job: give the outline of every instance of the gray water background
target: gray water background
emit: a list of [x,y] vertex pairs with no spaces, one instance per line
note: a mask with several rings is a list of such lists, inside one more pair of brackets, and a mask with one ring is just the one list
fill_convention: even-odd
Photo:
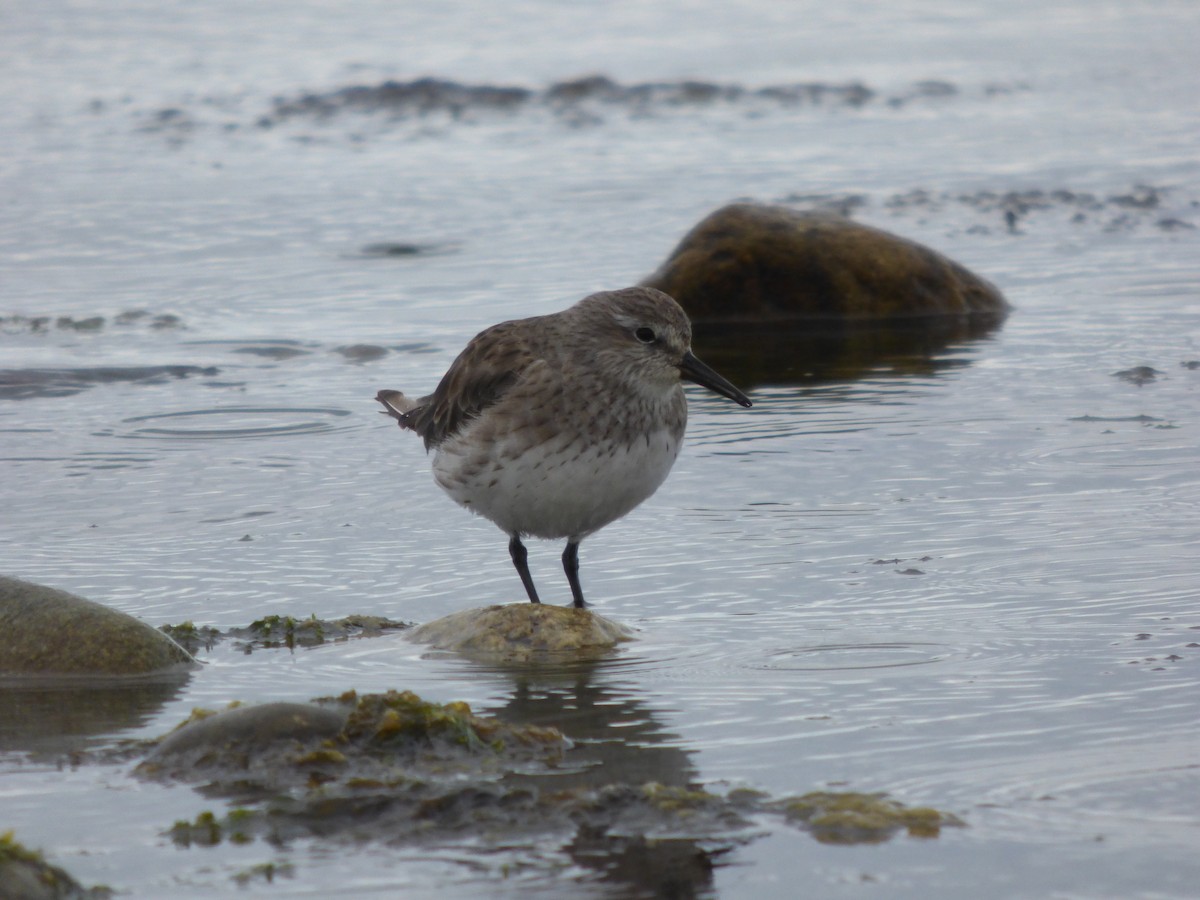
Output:
[[[0,367],[18,387],[0,400],[0,572],[64,588],[160,624],[189,620],[229,628],[268,615],[371,613],[422,622],[459,609],[522,599],[499,531],[458,511],[432,484],[422,447],[374,412],[376,389],[429,390],[470,335],[496,320],[557,310],[592,290],[628,285],[652,270],[693,222],[730,199],[857,198],[856,217],[933,246],[996,282],[1017,308],[999,333],[853,379],[753,386],[751,412],[696,390],[686,450],[664,488],[640,509],[583,545],[583,581],[599,612],[639,628],[639,640],[588,676],[599,697],[587,727],[626,727],[630,767],[666,747],[708,787],[749,786],[783,796],[834,785],[955,811],[970,825],[933,839],[839,848],[778,825],[723,859],[708,890],[719,897],[1195,897],[1199,888],[1200,459],[1200,290],[1197,65],[1200,11],[1193,3],[587,3],[12,3],[0,13]],[[64,767],[10,750],[0,756],[0,823],[88,883],[105,882],[139,897],[201,897],[241,891],[232,876],[266,860],[291,863],[295,876],[249,887],[278,896],[626,896],[630,888],[563,865],[552,848],[246,846],[177,850],[162,830],[219,804],[188,789],[141,785],[121,767]],[[510,676],[451,658],[432,658],[396,635],[294,652],[215,650],[182,691],[98,739],[159,735],[199,706],[397,688],[501,711],[519,690]],[[533,90],[533,100],[515,108],[272,118],[275,99],[424,76]],[[712,103],[594,102],[566,115],[539,98],[553,83],[596,72],[625,85],[694,80],[748,89],[802,83],[869,88],[870,102],[779,102],[756,94]],[[555,545],[534,543],[531,564],[547,600],[567,601]],[[569,708],[572,688],[552,679],[534,692]],[[389,241],[425,251],[381,258],[362,249]],[[339,349],[366,344],[388,351],[368,362]],[[1150,381],[1113,376],[1138,365],[1158,371]],[[1022,209],[1014,232],[1002,212]]]

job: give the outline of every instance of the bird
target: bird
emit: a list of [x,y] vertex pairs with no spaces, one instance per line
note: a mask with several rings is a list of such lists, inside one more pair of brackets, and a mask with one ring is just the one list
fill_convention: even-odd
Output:
[[458,355],[431,394],[416,399],[394,390],[379,390],[376,399],[401,428],[417,433],[432,454],[434,481],[459,505],[493,522],[509,536],[509,554],[531,603],[541,602],[529,569],[523,538],[567,539],[562,561],[576,609],[587,606],[579,581],[579,542],[638,507],[662,485],[678,456],[688,417],[682,380],[693,381],[749,409],[753,403],[742,391],[697,358],[691,350],[691,324],[683,308],[669,295],[646,286],[593,293],[561,312],[499,323],[478,333]]

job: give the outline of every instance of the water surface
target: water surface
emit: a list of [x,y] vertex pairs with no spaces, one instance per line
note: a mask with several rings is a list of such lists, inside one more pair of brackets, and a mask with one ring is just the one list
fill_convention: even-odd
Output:
[[[840,848],[768,822],[694,889],[719,897],[842,897],[1195,896],[1200,632],[1195,586],[1200,535],[1200,265],[1194,64],[1200,19],[1192,3],[1128,4],[737,4],[478,5],[148,4],[9,3],[0,44],[5,103],[0,105],[0,502],[0,571],[82,594],[159,624],[190,620],[228,629],[268,615],[371,613],[412,621],[522,596],[499,531],[458,511],[432,484],[423,450],[374,409],[378,387],[429,390],[466,339],[492,321],[555,310],[593,290],[630,284],[652,271],[694,221],[732,198],[849,207],[859,219],[932,245],[996,282],[1017,308],[1000,331],[891,356],[850,374],[802,364],[787,379],[752,378],[752,411],[695,391],[687,449],[655,498],[582,546],[582,576],[599,612],[639,628],[639,639],[602,664],[524,677],[421,651],[395,635],[304,650],[242,653],[222,644],[182,689],[126,699],[85,732],[93,744],[165,732],[196,706],[398,688],[520,719],[551,722],[602,747],[622,777],[796,794],[827,787],[873,791],[955,812],[970,826],[929,839]],[[118,766],[62,766],[12,729],[0,755],[0,823],[87,883],[105,882],[135,897],[235,894],[238,874],[269,861],[293,871],[259,890],[279,894],[625,897],[652,887],[581,864],[560,847],[244,845],[178,850],[162,831],[217,804],[188,788],[146,787]],[[282,101],[426,76],[464,86],[526,90],[520,104],[278,115]],[[632,93],[556,108],[553,87],[598,72]],[[530,564],[548,600],[567,602],[556,545],[533,543]]]

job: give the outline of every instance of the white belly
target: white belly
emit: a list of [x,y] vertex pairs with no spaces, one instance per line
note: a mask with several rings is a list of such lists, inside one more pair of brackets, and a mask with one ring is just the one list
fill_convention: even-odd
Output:
[[519,453],[502,439],[484,451],[476,444],[450,439],[437,450],[432,464],[436,482],[458,503],[496,523],[505,532],[552,539],[563,538],[578,540],[628,513],[655,492],[667,476],[677,456],[682,436],[664,428],[651,431],[629,445],[573,442],[554,439]]

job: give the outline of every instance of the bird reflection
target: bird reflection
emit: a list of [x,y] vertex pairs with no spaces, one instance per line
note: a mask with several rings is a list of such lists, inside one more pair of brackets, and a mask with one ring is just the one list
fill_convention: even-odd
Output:
[[[599,660],[536,669],[511,667],[503,671],[514,687],[504,703],[485,712],[510,723],[557,727],[575,743],[562,769],[549,774],[507,776],[506,782],[541,791],[598,790],[621,784],[636,788],[652,783],[677,788],[695,787],[698,773],[680,737],[663,726],[652,706],[636,691],[612,678],[614,660]],[[739,842],[734,838],[655,838],[631,831],[617,834],[602,826],[580,820],[573,838],[562,848],[574,862],[595,872],[602,881],[618,886],[622,896],[687,898],[710,895],[715,865]]]

